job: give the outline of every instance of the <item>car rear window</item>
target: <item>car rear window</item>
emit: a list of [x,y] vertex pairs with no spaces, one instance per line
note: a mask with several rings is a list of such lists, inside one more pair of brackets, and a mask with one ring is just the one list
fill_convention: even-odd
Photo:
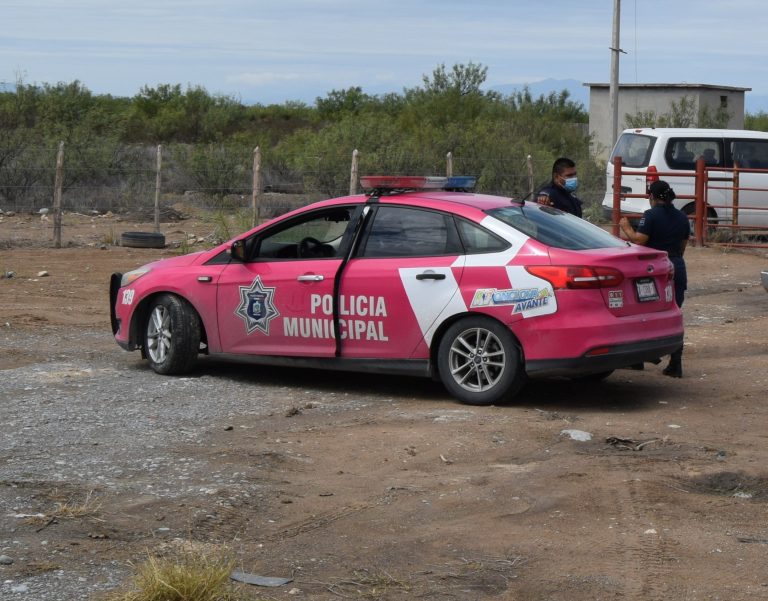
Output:
[[611,161],[617,156],[621,157],[624,166],[632,168],[640,168],[647,167],[650,161],[651,153],[656,142],[656,138],[651,136],[629,133],[624,133],[620,137],[610,157]]
[[584,220],[554,208],[533,203],[527,203],[523,205],[501,207],[487,211],[488,214],[534,239],[548,246],[570,250],[587,250],[600,248],[625,247],[626,243],[613,236],[604,230]]

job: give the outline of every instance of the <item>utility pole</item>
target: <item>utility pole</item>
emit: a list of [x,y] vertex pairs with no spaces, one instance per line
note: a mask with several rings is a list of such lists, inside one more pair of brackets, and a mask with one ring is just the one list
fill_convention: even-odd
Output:
[[611,115],[611,149],[615,145],[618,135],[618,125],[619,119],[618,115],[619,71],[619,53],[623,52],[620,48],[620,0],[614,0],[613,20],[611,54],[611,72],[609,92],[609,107]]

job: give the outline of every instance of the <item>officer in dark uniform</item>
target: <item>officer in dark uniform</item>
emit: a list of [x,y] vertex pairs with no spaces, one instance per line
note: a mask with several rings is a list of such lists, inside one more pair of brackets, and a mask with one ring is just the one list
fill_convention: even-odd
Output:
[[578,184],[576,165],[571,159],[561,157],[554,162],[552,170],[552,179],[550,183],[539,191],[535,200],[540,204],[551,206],[578,217],[582,217],[582,202],[575,194]]
[[[635,232],[626,216],[619,221],[620,228],[629,240],[637,244],[667,252],[674,267],[675,300],[678,306],[682,306],[687,285],[686,265],[683,256],[690,233],[690,225],[688,217],[681,211],[674,207],[672,203],[676,195],[667,182],[660,180],[652,183],[649,187],[649,200],[652,207],[644,213]],[[662,371],[666,375],[678,378],[682,377],[682,347],[671,355],[669,365]]]

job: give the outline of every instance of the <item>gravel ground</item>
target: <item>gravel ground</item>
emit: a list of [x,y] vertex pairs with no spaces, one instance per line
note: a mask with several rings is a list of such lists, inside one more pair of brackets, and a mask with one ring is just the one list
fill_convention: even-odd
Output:
[[[768,598],[764,567],[768,497],[768,452],[762,427],[767,416],[765,364],[768,353],[768,298],[757,279],[766,257],[694,248],[687,255],[691,285],[686,303],[685,377],[677,381],[660,375],[662,366],[647,366],[645,371],[619,370],[598,387],[557,380],[532,384],[507,407],[469,407],[456,404],[437,383],[422,380],[235,365],[206,360],[187,378],[157,376],[134,354],[122,352],[110,336],[105,295],[109,273],[146,263],[156,251],[93,248],[51,250],[27,248],[4,251],[0,267],[19,275],[0,284],[0,598],[4,601],[91,601],[123,585],[147,554],[163,554],[187,544],[212,552],[232,550],[242,571],[268,576],[294,576],[294,582],[278,589],[250,589],[254,598],[326,600],[344,598],[549,601],[666,601],[670,599],[747,601]],[[572,440],[567,431],[590,432],[591,440]]]

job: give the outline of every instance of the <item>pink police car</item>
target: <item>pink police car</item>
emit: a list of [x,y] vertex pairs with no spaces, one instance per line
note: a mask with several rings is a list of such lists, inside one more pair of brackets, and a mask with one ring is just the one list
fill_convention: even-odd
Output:
[[440,380],[450,393],[464,403],[483,405],[511,400],[531,375],[602,379],[617,368],[656,360],[682,345],[683,317],[673,299],[672,266],[665,253],[627,243],[585,221],[547,206],[468,192],[473,178],[396,177],[376,176],[361,179],[369,193],[314,203],[267,222],[211,250],[154,262],[124,274],[113,274],[110,287],[112,327],[117,343],[126,350],[139,350],[157,374],[179,374],[191,369],[200,354],[236,357],[266,364],[430,376]]

